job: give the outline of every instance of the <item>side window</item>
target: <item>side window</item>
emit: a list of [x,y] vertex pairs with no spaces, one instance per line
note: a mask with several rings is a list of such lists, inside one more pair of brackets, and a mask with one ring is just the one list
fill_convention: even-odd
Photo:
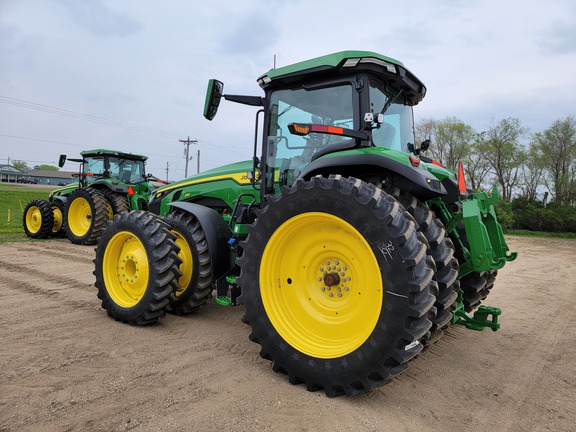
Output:
[[292,123],[319,124],[354,129],[353,89],[349,82],[328,87],[310,89],[300,88],[289,90],[280,90],[273,93],[270,98],[270,119],[268,135],[268,165],[276,164],[281,171],[297,177],[301,168],[307,165],[319,150],[347,139],[337,135],[314,133],[303,136],[291,134],[288,129],[288,125]]
[[84,171],[87,173],[91,173],[96,175],[100,175],[104,173],[104,159],[102,158],[90,158],[85,161],[84,167]]

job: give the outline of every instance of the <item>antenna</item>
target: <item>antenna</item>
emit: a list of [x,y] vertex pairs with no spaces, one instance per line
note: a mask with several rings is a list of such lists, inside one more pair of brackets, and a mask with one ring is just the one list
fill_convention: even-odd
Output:
[[273,69],[276,69],[276,54],[274,54],[273,67]]

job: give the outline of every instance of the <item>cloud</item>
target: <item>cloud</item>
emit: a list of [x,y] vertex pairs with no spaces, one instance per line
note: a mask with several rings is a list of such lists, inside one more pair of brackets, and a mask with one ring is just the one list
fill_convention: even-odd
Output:
[[237,24],[231,28],[230,32],[222,38],[222,48],[226,54],[245,55],[249,55],[258,54],[277,41],[279,37],[279,32],[278,28],[265,14],[248,12],[248,14],[241,18]]
[[74,23],[95,35],[104,36],[124,36],[141,31],[142,25],[127,15],[122,13],[112,11],[105,6],[101,0],[82,1],[74,0],[58,0],[70,14]]
[[572,17],[571,21],[557,22],[553,23],[549,28],[547,32],[545,32],[540,40],[539,45],[543,54],[547,55],[564,54],[572,53],[576,52],[576,17]]

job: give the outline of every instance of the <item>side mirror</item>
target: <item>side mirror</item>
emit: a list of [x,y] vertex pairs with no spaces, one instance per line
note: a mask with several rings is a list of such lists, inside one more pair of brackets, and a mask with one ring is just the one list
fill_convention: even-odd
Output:
[[66,161],[67,156],[65,155],[60,155],[59,158],[58,166],[61,168],[63,167]]
[[223,91],[223,83],[215,79],[210,79],[208,83],[205,102],[204,111],[203,116],[208,120],[212,120],[215,116],[217,112],[219,106]]
[[431,140],[429,139],[427,139],[421,144],[420,149],[422,151],[427,151],[431,143]]

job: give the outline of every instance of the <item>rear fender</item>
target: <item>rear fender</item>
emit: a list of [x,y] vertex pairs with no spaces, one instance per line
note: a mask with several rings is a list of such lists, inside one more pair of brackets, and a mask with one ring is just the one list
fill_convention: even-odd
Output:
[[169,205],[173,211],[177,210],[186,212],[194,216],[200,224],[205,234],[208,245],[208,249],[213,267],[213,274],[215,279],[218,279],[232,267],[230,249],[228,242],[232,236],[229,228],[220,215],[213,209],[197,204],[186,202],[172,202]]
[[334,156],[316,159],[303,170],[299,177],[307,179],[317,175],[340,174],[344,176],[360,176],[368,174],[381,174],[386,173],[390,175],[391,185],[411,194],[424,201],[446,195],[447,191],[442,183],[430,172],[405,165],[391,158],[377,156],[369,154]]

